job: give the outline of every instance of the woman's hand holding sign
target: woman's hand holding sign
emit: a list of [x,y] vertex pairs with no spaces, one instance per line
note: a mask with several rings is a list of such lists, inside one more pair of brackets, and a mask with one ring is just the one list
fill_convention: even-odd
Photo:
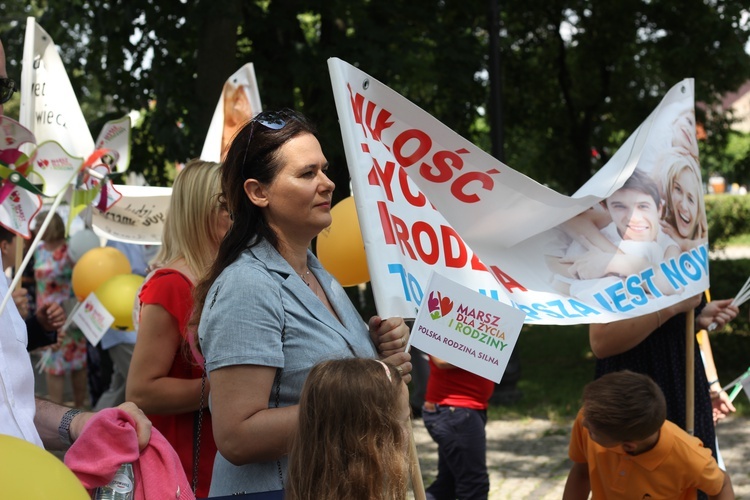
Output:
[[411,375],[412,365],[410,361],[411,357],[409,353],[405,352],[405,348],[408,342],[409,335],[409,331],[408,327],[402,318],[398,317],[383,319],[378,316],[374,316],[370,318],[368,325],[371,339],[376,347],[379,354],[382,359],[394,365],[407,383],[411,380]]

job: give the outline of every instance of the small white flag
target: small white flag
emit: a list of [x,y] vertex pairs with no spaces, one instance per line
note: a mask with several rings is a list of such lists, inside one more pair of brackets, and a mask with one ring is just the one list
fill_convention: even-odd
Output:
[[410,344],[453,365],[498,383],[502,378],[524,322],[526,313],[467,288],[441,275],[433,272],[423,301],[412,329]]
[[78,326],[92,345],[96,346],[112,324],[114,323],[114,318],[101,303],[93,292],[74,310],[69,319]]

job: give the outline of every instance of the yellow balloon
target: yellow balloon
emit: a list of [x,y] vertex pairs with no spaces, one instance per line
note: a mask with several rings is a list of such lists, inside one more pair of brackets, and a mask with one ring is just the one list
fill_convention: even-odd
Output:
[[370,280],[364,245],[360,229],[354,198],[350,196],[342,200],[331,209],[332,223],[330,227],[320,233],[317,238],[317,257],[328,271],[337,279],[342,286],[352,286],[364,283]]
[[67,468],[59,458],[39,447],[24,440],[9,435],[0,435],[0,490],[2,494],[2,498],[34,500],[45,500],[53,498],[60,500],[90,500],[89,496],[81,483],[71,470]]
[[94,291],[103,283],[113,276],[131,273],[131,266],[126,256],[120,251],[111,247],[99,247],[87,251],[74,266],[72,274],[72,288],[79,301],[83,301],[90,293]]
[[114,315],[114,322],[112,326],[121,330],[129,331],[134,329],[133,318],[133,311],[135,298],[140,286],[144,280],[142,276],[134,274],[121,274],[110,278],[96,289],[95,294],[98,299],[110,314]]

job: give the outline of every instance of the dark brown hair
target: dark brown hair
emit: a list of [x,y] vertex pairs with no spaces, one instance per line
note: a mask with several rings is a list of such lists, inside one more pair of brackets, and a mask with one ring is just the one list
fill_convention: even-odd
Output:
[[[221,170],[221,202],[225,203],[233,221],[232,225],[220,245],[217,256],[205,278],[197,284],[194,293],[194,306],[191,324],[197,327],[208,292],[211,286],[225,268],[235,261],[243,251],[257,244],[264,239],[269,241],[275,248],[278,244],[278,237],[266,221],[260,208],[254,205],[248,198],[244,189],[244,184],[247,179],[255,179],[263,185],[270,185],[283,167],[279,149],[292,138],[306,133],[315,134],[315,128],[303,114],[286,109],[275,112],[263,112],[245,124],[232,141]],[[283,120],[284,125],[280,128],[272,128],[262,124],[266,120]]]
[[649,376],[626,370],[607,374],[585,386],[583,393],[584,418],[595,431],[611,439],[621,442],[642,440],[657,432],[666,419],[666,401],[660,388]]
[[[654,201],[657,209],[659,208],[662,200],[657,184],[648,174],[636,169],[632,174],[618,190],[633,190],[650,196]],[[606,207],[609,198],[603,200]]]
[[[52,217],[42,237],[42,241],[46,243],[51,242],[57,242],[61,240],[65,240],[65,235],[66,231],[65,224],[61,216],[56,211],[52,216]],[[49,211],[44,211],[37,215],[38,228],[40,228],[43,222],[47,218]]]
[[398,372],[392,365],[371,359],[352,358],[322,362],[311,369],[302,390],[299,408],[299,423],[289,456],[288,480],[285,489],[285,499],[290,500],[344,499],[379,500],[402,500],[406,498],[409,471],[408,452],[408,432],[399,418],[399,401],[402,396],[402,381]]
[[9,243],[11,243],[16,235],[17,234],[9,230],[3,226],[0,226],[0,241],[5,241]]

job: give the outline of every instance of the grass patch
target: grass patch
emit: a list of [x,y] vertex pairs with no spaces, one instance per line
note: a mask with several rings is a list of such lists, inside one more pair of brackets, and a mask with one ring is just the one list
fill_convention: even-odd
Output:
[[740,234],[730,237],[727,241],[726,246],[750,246],[750,234]]
[[512,418],[527,417],[548,418],[552,420],[567,420],[575,416],[580,406],[580,399],[583,386],[593,379],[595,360],[589,346],[587,325],[560,326],[538,325],[525,325],[516,346],[520,354],[521,374],[518,387],[523,395],[519,401],[511,405],[490,407],[490,418]]

